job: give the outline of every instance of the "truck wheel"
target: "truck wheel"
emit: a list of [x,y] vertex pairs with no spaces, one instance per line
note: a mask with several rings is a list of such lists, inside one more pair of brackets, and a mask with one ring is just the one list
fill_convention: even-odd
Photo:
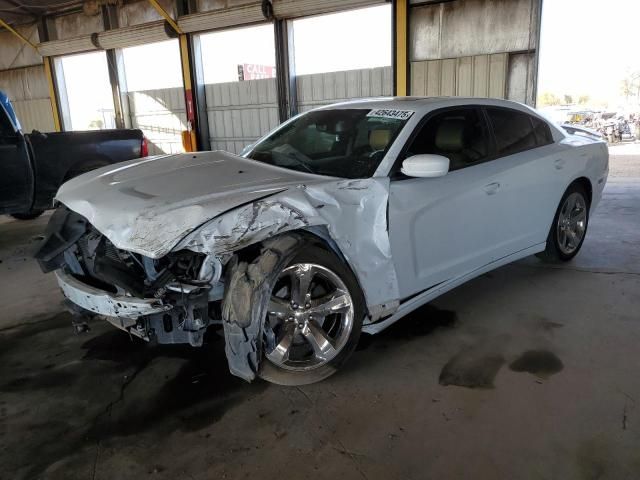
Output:
[[589,221],[589,203],[587,193],[582,185],[574,183],[567,189],[560,202],[548,235],[545,250],[537,255],[540,259],[549,263],[567,262],[577,255],[584,241]]
[[44,213],[44,210],[33,210],[28,212],[22,213],[17,213],[11,214],[12,217],[19,220],[29,220],[34,219],[38,217]]
[[258,375],[269,382],[284,385],[302,385],[317,382],[330,376],[347,360],[357,345],[365,312],[365,303],[357,280],[347,265],[334,254],[315,242],[310,242],[302,246],[299,252],[279,273],[270,289],[271,294],[263,331],[263,357]]

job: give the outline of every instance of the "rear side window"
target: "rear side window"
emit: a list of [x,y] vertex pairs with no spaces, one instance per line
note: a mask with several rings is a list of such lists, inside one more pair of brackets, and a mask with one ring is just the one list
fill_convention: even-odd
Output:
[[496,143],[497,152],[498,156],[506,156],[535,148],[539,146],[532,122],[532,117],[525,113],[507,109],[498,109],[488,108],[487,112],[493,127]]
[[538,118],[532,116],[531,119],[533,124],[534,132],[536,138],[536,142],[538,146],[544,146],[553,143],[553,137],[549,125],[544,121]]
[[450,159],[450,170],[455,170],[480,163],[488,158],[489,151],[488,138],[486,124],[479,109],[471,107],[447,110],[434,115],[423,125],[408,149],[407,156],[422,154],[437,154]]

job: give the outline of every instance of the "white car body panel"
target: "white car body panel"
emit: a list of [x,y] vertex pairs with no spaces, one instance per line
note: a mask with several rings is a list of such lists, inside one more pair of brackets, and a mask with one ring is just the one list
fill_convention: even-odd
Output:
[[452,172],[440,178],[390,180],[389,175],[404,145],[425,115],[441,108],[470,105],[507,107],[543,118],[527,106],[501,100],[468,98],[403,98],[359,100],[321,108],[325,109],[388,108],[414,112],[378,166],[372,179],[344,180],[275,167],[222,152],[190,153],[131,161],[90,172],[64,184],[56,199],[86,218],[118,248],[156,258],[184,248],[217,256],[291,230],[322,228],[354,271],[363,291],[369,312],[368,324],[388,315],[385,326],[398,316],[480,273],[542,249],[558,204],[566,188],[577,178],[586,177],[592,185],[592,210],[599,201],[608,171],[608,156],[605,143],[568,134],[550,122],[553,144]]

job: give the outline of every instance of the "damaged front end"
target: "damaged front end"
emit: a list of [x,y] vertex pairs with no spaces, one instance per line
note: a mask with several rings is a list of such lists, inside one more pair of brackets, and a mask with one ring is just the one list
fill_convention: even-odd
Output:
[[45,233],[45,239],[36,257],[44,273],[56,270],[57,280],[64,294],[72,303],[76,311],[90,317],[102,316],[115,326],[145,340],[163,344],[176,343],[187,343],[193,346],[202,346],[204,333],[209,325],[220,321],[220,306],[223,294],[223,285],[220,281],[222,265],[217,257],[186,250],[171,252],[159,259],[153,259],[140,254],[118,249],[82,216],[62,206],[53,215]]

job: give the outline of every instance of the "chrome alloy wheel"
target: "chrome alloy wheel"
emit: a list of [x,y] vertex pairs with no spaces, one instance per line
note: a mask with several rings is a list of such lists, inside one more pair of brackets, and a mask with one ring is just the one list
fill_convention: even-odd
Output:
[[354,308],[352,299],[346,286],[339,276],[332,271],[320,265],[309,263],[298,263],[288,267],[282,271],[275,283],[267,310],[264,332],[265,355],[270,362],[281,368],[291,370],[310,370],[321,366],[335,358],[348,341],[353,327],[354,317]]
[[572,192],[566,199],[559,213],[558,218],[556,231],[557,235],[558,245],[562,253],[566,255],[571,255],[580,245],[586,232],[587,222],[587,205],[583,195],[577,192]]

